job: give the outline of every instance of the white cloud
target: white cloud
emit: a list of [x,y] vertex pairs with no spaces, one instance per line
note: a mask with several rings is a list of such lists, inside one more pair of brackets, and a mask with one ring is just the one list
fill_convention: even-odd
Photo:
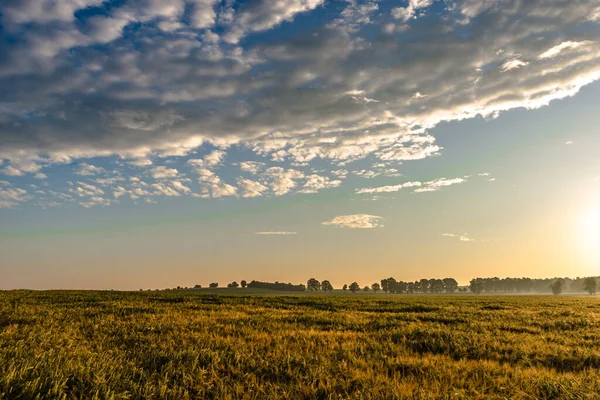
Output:
[[243,178],[238,178],[237,183],[238,186],[242,191],[241,197],[247,198],[252,197],[257,197],[262,196],[268,191],[267,187],[259,182]]
[[359,194],[385,193],[396,192],[405,188],[419,187],[423,185],[421,182],[416,181],[412,182],[408,182],[401,184],[397,185],[387,186],[372,188],[367,188],[359,189],[355,192]]
[[296,235],[297,233],[298,232],[294,232],[276,231],[266,231],[262,232],[254,232],[255,235]]
[[265,163],[262,162],[250,161],[239,162],[240,169],[243,171],[249,172],[253,174],[256,174],[265,167]]
[[356,214],[354,215],[350,215],[338,216],[328,221],[322,222],[322,226],[323,225],[335,226],[345,228],[370,229],[384,227],[380,222],[384,219],[379,216],[370,215],[366,214]]
[[419,188],[414,191],[416,193],[437,191],[443,187],[449,186],[466,182],[466,178],[456,178],[450,179],[442,178],[432,181],[426,182],[423,186]]
[[298,170],[290,169],[285,169],[281,167],[271,167],[265,171],[265,176],[269,178],[270,182],[271,188],[275,195],[279,196],[283,195],[287,193],[297,185],[296,180],[304,178],[304,174]]
[[416,188],[413,193],[431,192],[436,191],[444,187],[466,182],[468,177],[464,177],[462,178],[454,178],[452,179],[442,178],[426,182],[412,181],[401,184],[388,186],[357,189],[355,193],[360,194],[387,193],[396,192],[406,188]]
[[538,56],[538,59],[548,59],[553,58],[557,56],[565,50],[569,50],[576,49],[582,46],[587,46],[593,43],[589,41],[576,42],[572,41],[565,41],[549,49]]
[[446,237],[455,238],[463,242],[474,242],[477,240],[468,237],[467,234],[459,235],[448,233],[442,233],[441,235]]
[[343,183],[339,180],[330,180],[330,178],[322,176],[315,174],[308,176],[303,188],[299,193],[316,193],[321,190],[331,188],[339,187]]
[[27,201],[31,199],[26,190],[19,188],[12,187],[12,185],[5,181],[0,181],[0,208],[9,208],[19,204]]
[[400,7],[392,9],[391,13],[394,18],[403,22],[407,22],[411,19],[414,18],[418,10],[426,8],[433,4],[433,0],[409,0],[409,4],[405,7]]
[[158,180],[163,179],[165,179],[174,178],[178,176],[178,170],[174,168],[168,168],[164,166],[159,166],[152,168],[150,171],[153,178]]
[[131,165],[139,167],[144,167],[152,165],[153,163],[150,159],[144,158],[137,158],[139,159],[131,160],[128,163]]
[[6,175],[9,176],[22,176],[24,173],[21,171],[15,168],[11,165],[8,165],[8,166],[0,170],[0,174]]
[[505,61],[498,69],[502,72],[507,72],[511,70],[518,69],[527,66],[529,63],[520,59],[521,55],[517,55],[512,58]]
[[76,174],[82,176],[91,176],[99,174],[105,172],[104,168],[100,167],[99,167],[85,163],[80,163],[76,169],[75,168],[74,174]]

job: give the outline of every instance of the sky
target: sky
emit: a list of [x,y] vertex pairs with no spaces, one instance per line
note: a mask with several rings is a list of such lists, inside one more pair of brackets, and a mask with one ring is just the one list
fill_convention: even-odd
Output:
[[600,275],[600,0],[418,0],[400,1],[318,0],[114,0],[5,0],[0,3],[0,289],[144,289],[256,280],[301,283],[312,277],[331,280],[335,288],[356,281],[363,286],[391,276],[399,280],[454,277],[461,285],[476,277],[542,277]]

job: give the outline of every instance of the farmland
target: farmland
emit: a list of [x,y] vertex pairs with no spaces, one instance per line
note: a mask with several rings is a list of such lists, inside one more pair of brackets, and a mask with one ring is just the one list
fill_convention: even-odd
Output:
[[196,398],[219,399],[325,399],[478,398],[567,399],[596,398],[600,392],[600,299],[592,296],[366,295],[309,295],[244,295],[240,288],[236,293],[150,292],[18,291],[0,292],[0,399],[60,398],[135,399],[153,398],[178,399]]

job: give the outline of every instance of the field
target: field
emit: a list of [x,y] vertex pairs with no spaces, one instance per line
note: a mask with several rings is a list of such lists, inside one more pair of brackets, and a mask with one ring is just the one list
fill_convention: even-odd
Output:
[[589,296],[552,296],[396,295],[237,295],[176,292],[45,292],[12,291],[0,293],[0,399],[75,399],[86,398],[109,399],[347,399],[457,398],[564,399],[600,398],[600,298]]

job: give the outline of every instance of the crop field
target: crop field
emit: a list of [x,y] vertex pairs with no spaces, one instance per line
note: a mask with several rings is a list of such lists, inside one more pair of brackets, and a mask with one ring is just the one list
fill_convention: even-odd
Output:
[[360,295],[236,295],[181,292],[44,292],[14,291],[0,293],[0,399],[197,399],[429,399],[492,398],[515,399],[600,399],[600,298],[589,296]]

